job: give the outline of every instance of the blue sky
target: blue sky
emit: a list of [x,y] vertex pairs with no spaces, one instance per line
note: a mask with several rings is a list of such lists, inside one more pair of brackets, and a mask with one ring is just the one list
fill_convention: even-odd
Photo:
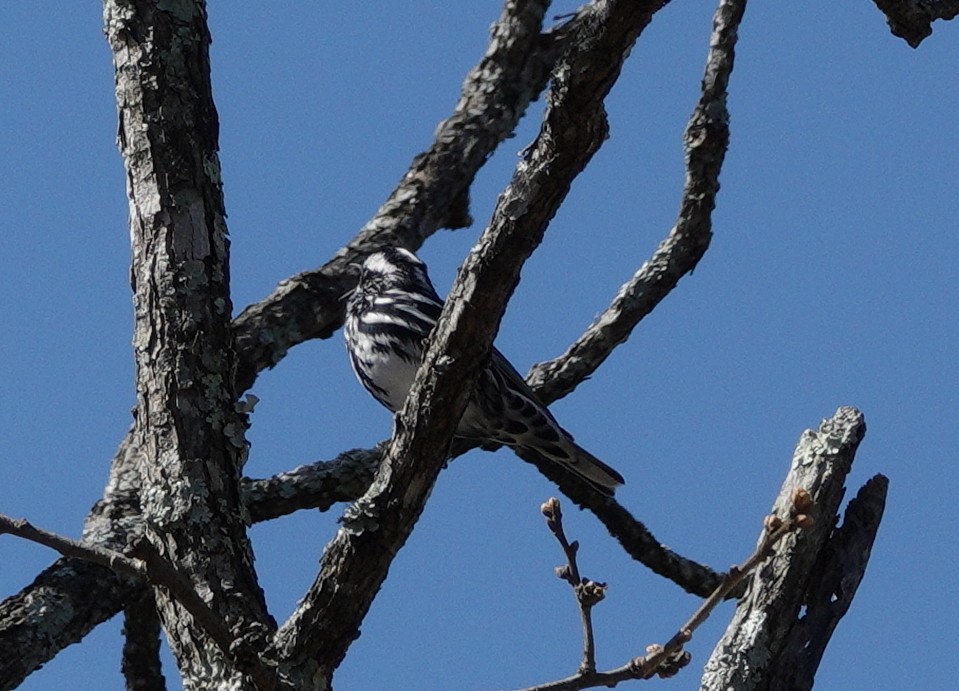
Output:
[[[581,443],[628,477],[619,497],[663,542],[720,569],[747,556],[781,482],[799,434],[846,404],[863,409],[869,429],[853,470],[850,492],[878,471],[891,477],[889,503],[865,581],[825,656],[818,689],[951,689],[958,674],[955,581],[959,429],[957,288],[959,147],[956,26],[942,23],[916,52],[891,35],[871,1],[750,4],[742,27],[730,97],[732,140],[721,180],[712,246],[701,264],[591,379],[552,409]],[[118,152],[110,54],[102,33],[98,2],[0,4],[6,39],[0,43],[0,287],[0,458],[0,511],[76,537],[86,512],[102,491],[110,458],[130,421],[134,390],[124,177]],[[498,2],[211,4],[213,83],[221,120],[222,163],[232,247],[235,309],[264,297],[285,276],[323,264],[370,217],[455,103],[462,78],[482,54]],[[554,489],[531,468],[503,452],[465,456],[443,473],[420,525],[395,565],[335,683],[342,689],[492,689],[517,687],[566,676],[579,660],[579,620],[568,588],[551,574],[561,557],[537,510]],[[642,37],[610,99],[611,138],[576,184],[514,295],[496,343],[521,370],[564,351],[674,224],[683,180],[681,135],[698,94],[713,5],[696,0],[665,8]],[[302,345],[258,380],[249,475],[264,476],[388,436],[391,418],[355,384],[340,336]],[[611,585],[596,614],[599,664],[611,668],[671,635],[697,602],[625,558],[590,515],[569,510],[566,530],[582,542],[580,569]],[[285,619],[310,582],[338,514],[303,513],[252,530],[261,576],[274,615]],[[481,173],[472,192],[474,228],[435,235],[421,253],[444,293],[539,122],[537,105]],[[121,688],[119,618],[32,675],[24,689]],[[55,557],[40,547],[1,537],[0,597],[16,592]],[[690,689],[733,609],[727,603],[689,645],[694,661],[677,679],[644,687]]]

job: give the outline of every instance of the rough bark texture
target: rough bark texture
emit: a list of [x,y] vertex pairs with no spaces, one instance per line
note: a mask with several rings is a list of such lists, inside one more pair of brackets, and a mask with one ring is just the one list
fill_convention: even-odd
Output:
[[[119,117],[119,144],[125,165],[130,206],[138,400],[134,436],[139,450],[140,502],[148,537],[163,557],[176,566],[227,625],[240,632],[273,626],[254,572],[239,493],[240,472],[247,448],[244,436],[245,422],[235,410],[228,249],[218,158],[218,122],[211,89],[205,4],[188,0],[157,5],[151,2],[118,0],[106,3],[105,28],[114,56]],[[179,664],[186,689],[242,684],[223,653],[165,591],[157,590],[157,604],[163,624]]]
[[156,603],[152,589],[145,586],[138,589],[137,593],[128,598],[124,610],[124,641],[121,667],[128,691],[165,691],[166,685],[160,662],[160,623],[156,610]]
[[[323,267],[290,278],[230,324],[229,257],[217,152],[218,124],[211,93],[205,4],[200,0],[105,0],[105,22],[116,70],[120,147],[126,167],[133,249],[138,403],[134,428],[120,444],[104,494],[84,523],[84,541],[117,551],[150,544],[191,583],[217,620],[213,640],[168,592],[87,562],[61,558],[22,592],[0,603],[0,689],[14,688],[36,667],[122,609],[126,612],[124,666],[128,688],[161,688],[153,596],[180,666],[185,688],[327,689],[396,555],[413,529],[441,467],[478,363],[484,358],[523,263],[537,245],[574,179],[608,136],[603,101],[638,35],[667,0],[594,0],[550,32],[541,30],[549,1],[509,0],[492,30],[488,52],[466,78],[457,107],[372,220]],[[436,229],[470,224],[468,201],[472,178],[552,78],[544,123],[500,199],[490,226],[461,272],[391,443],[264,479],[241,481],[246,420],[235,399],[293,346],[331,335],[342,322],[342,295],[356,282],[350,265],[385,244],[417,248]],[[770,671],[759,680],[768,688],[806,688],[836,623],[845,611],[861,578],[882,510],[885,480],[873,480],[849,509],[844,527],[832,532],[844,475],[864,429],[859,413],[844,408],[816,434],[804,435],[788,483],[812,483],[820,522],[758,574],[727,646],[717,648],[715,679],[723,667],[757,663],[742,646],[757,646]],[[547,403],[567,393],[588,376],[698,261],[708,247],[719,174],[729,137],[726,92],[744,0],[722,0],[716,18],[702,94],[685,134],[687,178],[677,223],[654,255],[620,290],[610,306],[562,357],[533,369],[531,384]],[[309,508],[356,500],[326,552],[316,581],[291,619],[278,629],[267,611],[253,567],[245,524]],[[667,550],[623,507],[550,464],[540,467],[569,496],[598,515],[631,555],[695,593],[706,594],[723,576]],[[756,610],[767,615],[765,628],[753,625]],[[803,580],[814,561],[819,580]]]
[[[840,408],[832,418],[823,421],[818,431],[807,430],[801,438],[794,455],[791,468],[772,510],[780,516],[789,513],[793,491],[800,487],[810,492],[814,502],[814,525],[784,539],[773,557],[755,573],[732,621],[707,663],[701,691],[764,689],[773,690],[809,688],[822,650],[804,655],[801,649],[806,641],[824,646],[841,613],[827,601],[834,592],[842,599],[851,598],[862,575],[882,511],[885,494],[885,478],[874,480],[863,499],[849,506],[847,529],[835,530],[846,479],[866,428],[861,412],[852,408]],[[853,531],[859,534],[854,540],[859,558],[845,564],[836,555]],[[822,617],[823,607],[832,609],[830,616]],[[868,527],[863,528],[862,517],[868,517]]]
[[846,508],[842,526],[836,529],[822,549],[819,559],[812,570],[803,601],[805,612],[790,631],[783,650],[763,688],[773,690],[805,691],[812,688],[816,672],[835,627],[848,610],[864,575],[884,510],[889,480],[879,474],[866,483]]
[[289,348],[312,338],[329,338],[343,322],[343,295],[355,284],[356,274],[349,267],[382,246],[399,246],[414,250],[441,227],[458,228],[472,223],[468,213],[469,188],[475,175],[499,143],[511,134],[532,100],[543,90],[553,65],[577,26],[573,20],[554,32],[540,33],[549,0],[508,0],[498,21],[492,27],[488,52],[466,78],[460,98],[451,117],[439,125],[432,147],[418,156],[387,201],[351,241],[320,269],[304,272],[283,281],[269,297],[245,309],[234,322],[239,354],[237,382],[241,391],[251,386],[257,373],[276,364]]
[[891,31],[894,35],[904,39],[911,47],[917,48],[923,40],[932,34],[932,24],[936,19],[950,20],[959,15],[959,0],[874,0],[875,4],[885,15]]
[[[19,685],[24,678],[67,646],[78,642],[97,625],[117,614],[117,605],[132,588],[130,584],[105,567],[77,559],[60,559],[37,577],[31,585],[0,603],[0,676],[0,689],[12,689]],[[75,604],[85,603],[85,617],[75,617]]]
[[[319,576],[278,637],[279,649],[298,664],[317,659],[318,673],[331,675],[343,658],[386,575],[393,557],[405,542],[419,516],[448,453],[449,444],[476,377],[480,360],[486,355],[522,265],[541,240],[549,222],[566,195],[573,180],[606,138],[606,119],[602,104],[635,40],[659,4],[644,6],[631,2],[611,2],[589,8],[573,48],[557,65],[547,103],[547,112],[538,137],[519,164],[508,188],[501,195],[492,221],[458,275],[406,405],[395,426],[394,437],[369,492],[349,510],[334,541],[326,548]],[[572,111],[584,117],[571,121]]]

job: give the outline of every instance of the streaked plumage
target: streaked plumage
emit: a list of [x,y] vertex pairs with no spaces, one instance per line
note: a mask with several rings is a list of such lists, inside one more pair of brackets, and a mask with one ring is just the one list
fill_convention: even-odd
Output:
[[[438,319],[443,303],[431,283],[425,265],[412,253],[402,248],[391,248],[371,255],[364,262],[359,282],[347,303],[345,335],[353,369],[361,383],[381,403],[395,413],[404,404],[423,353],[424,342]],[[457,429],[458,436],[483,442],[495,442],[536,454],[567,467],[587,480],[600,491],[610,494],[624,481],[619,473],[577,445],[530,389],[521,376],[499,351],[493,347],[489,365],[481,374],[474,393]]]

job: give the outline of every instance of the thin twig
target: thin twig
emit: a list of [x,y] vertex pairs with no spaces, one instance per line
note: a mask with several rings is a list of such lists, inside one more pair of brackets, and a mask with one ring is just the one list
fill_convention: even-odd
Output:
[[[765,531],[762,539],[753,553],[741,564],[730,569],[723,581],[665,644],[648,646],[647,655],[635,658],[622,666],[607,672],[581,671],[571,677],[527,688],[521,691],[570,691],[598,687],[613,687],[626,680],[648,679],[654,676],[671,677],[690,662],[691,657],[683,646],[692,639],[694,631],[704,623],[718,604],[753,572],[772,552],[774,546],[786,535],[813,524],[811,495],[807,491],[799,489],[792,494],[792,506],[786,519],[771,514],[764,521]],[[558,524],[561,517],[558,500],[550,500],[541,508],[549,523]],[[576,548],[566,544],[563,549],[575,555]],[[560,538],[553,524],[549,528]]]
[[579,674],[595,673],[595,645],[591,614],[592,608],[604,599],[607,585],[582,577],[578,569],[577,556],[579,545],[578,541],[568,542],[562,523],[562,514],[560,502],[555,498],[551,498],[541,506],[541,513],[546,517],[547,525],[560,544],[567,558],[567,564],[556,569],[557,576],[568,582],[571,586],[578,603],[582,622],[584,643],[583,658],[579,668]]
[[36,527],[24,519],[15,519],[0,513],[0,534],[10,534],[53,549],[64,556],[84,559],[105,566],[118,573],[145,579],[149,578],[146,565],[142,560],[129,558],[122,554],[93,544],[79,542]]

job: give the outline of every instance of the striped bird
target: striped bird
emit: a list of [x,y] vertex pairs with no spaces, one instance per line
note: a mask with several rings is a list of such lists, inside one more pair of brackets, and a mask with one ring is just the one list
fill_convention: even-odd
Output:
[[[345,329],[346,342],[354,372],[367,391],[389,410],[395,412],[403,406],[423,355],[425,341],[438,320],[443,304],[430,281],[425,264],[412,253],[402,248],[390,248],[370,255],[363,264],[358,284],[347,302]],[[483,370],[456,432],[457,436],[482,443],[502,444],[556,462],[582,477],[601,492],[610,495],[625,481],[618,472],[579,446],[535,395],[518,372],[498,350],[493,347],[488,365]]]

